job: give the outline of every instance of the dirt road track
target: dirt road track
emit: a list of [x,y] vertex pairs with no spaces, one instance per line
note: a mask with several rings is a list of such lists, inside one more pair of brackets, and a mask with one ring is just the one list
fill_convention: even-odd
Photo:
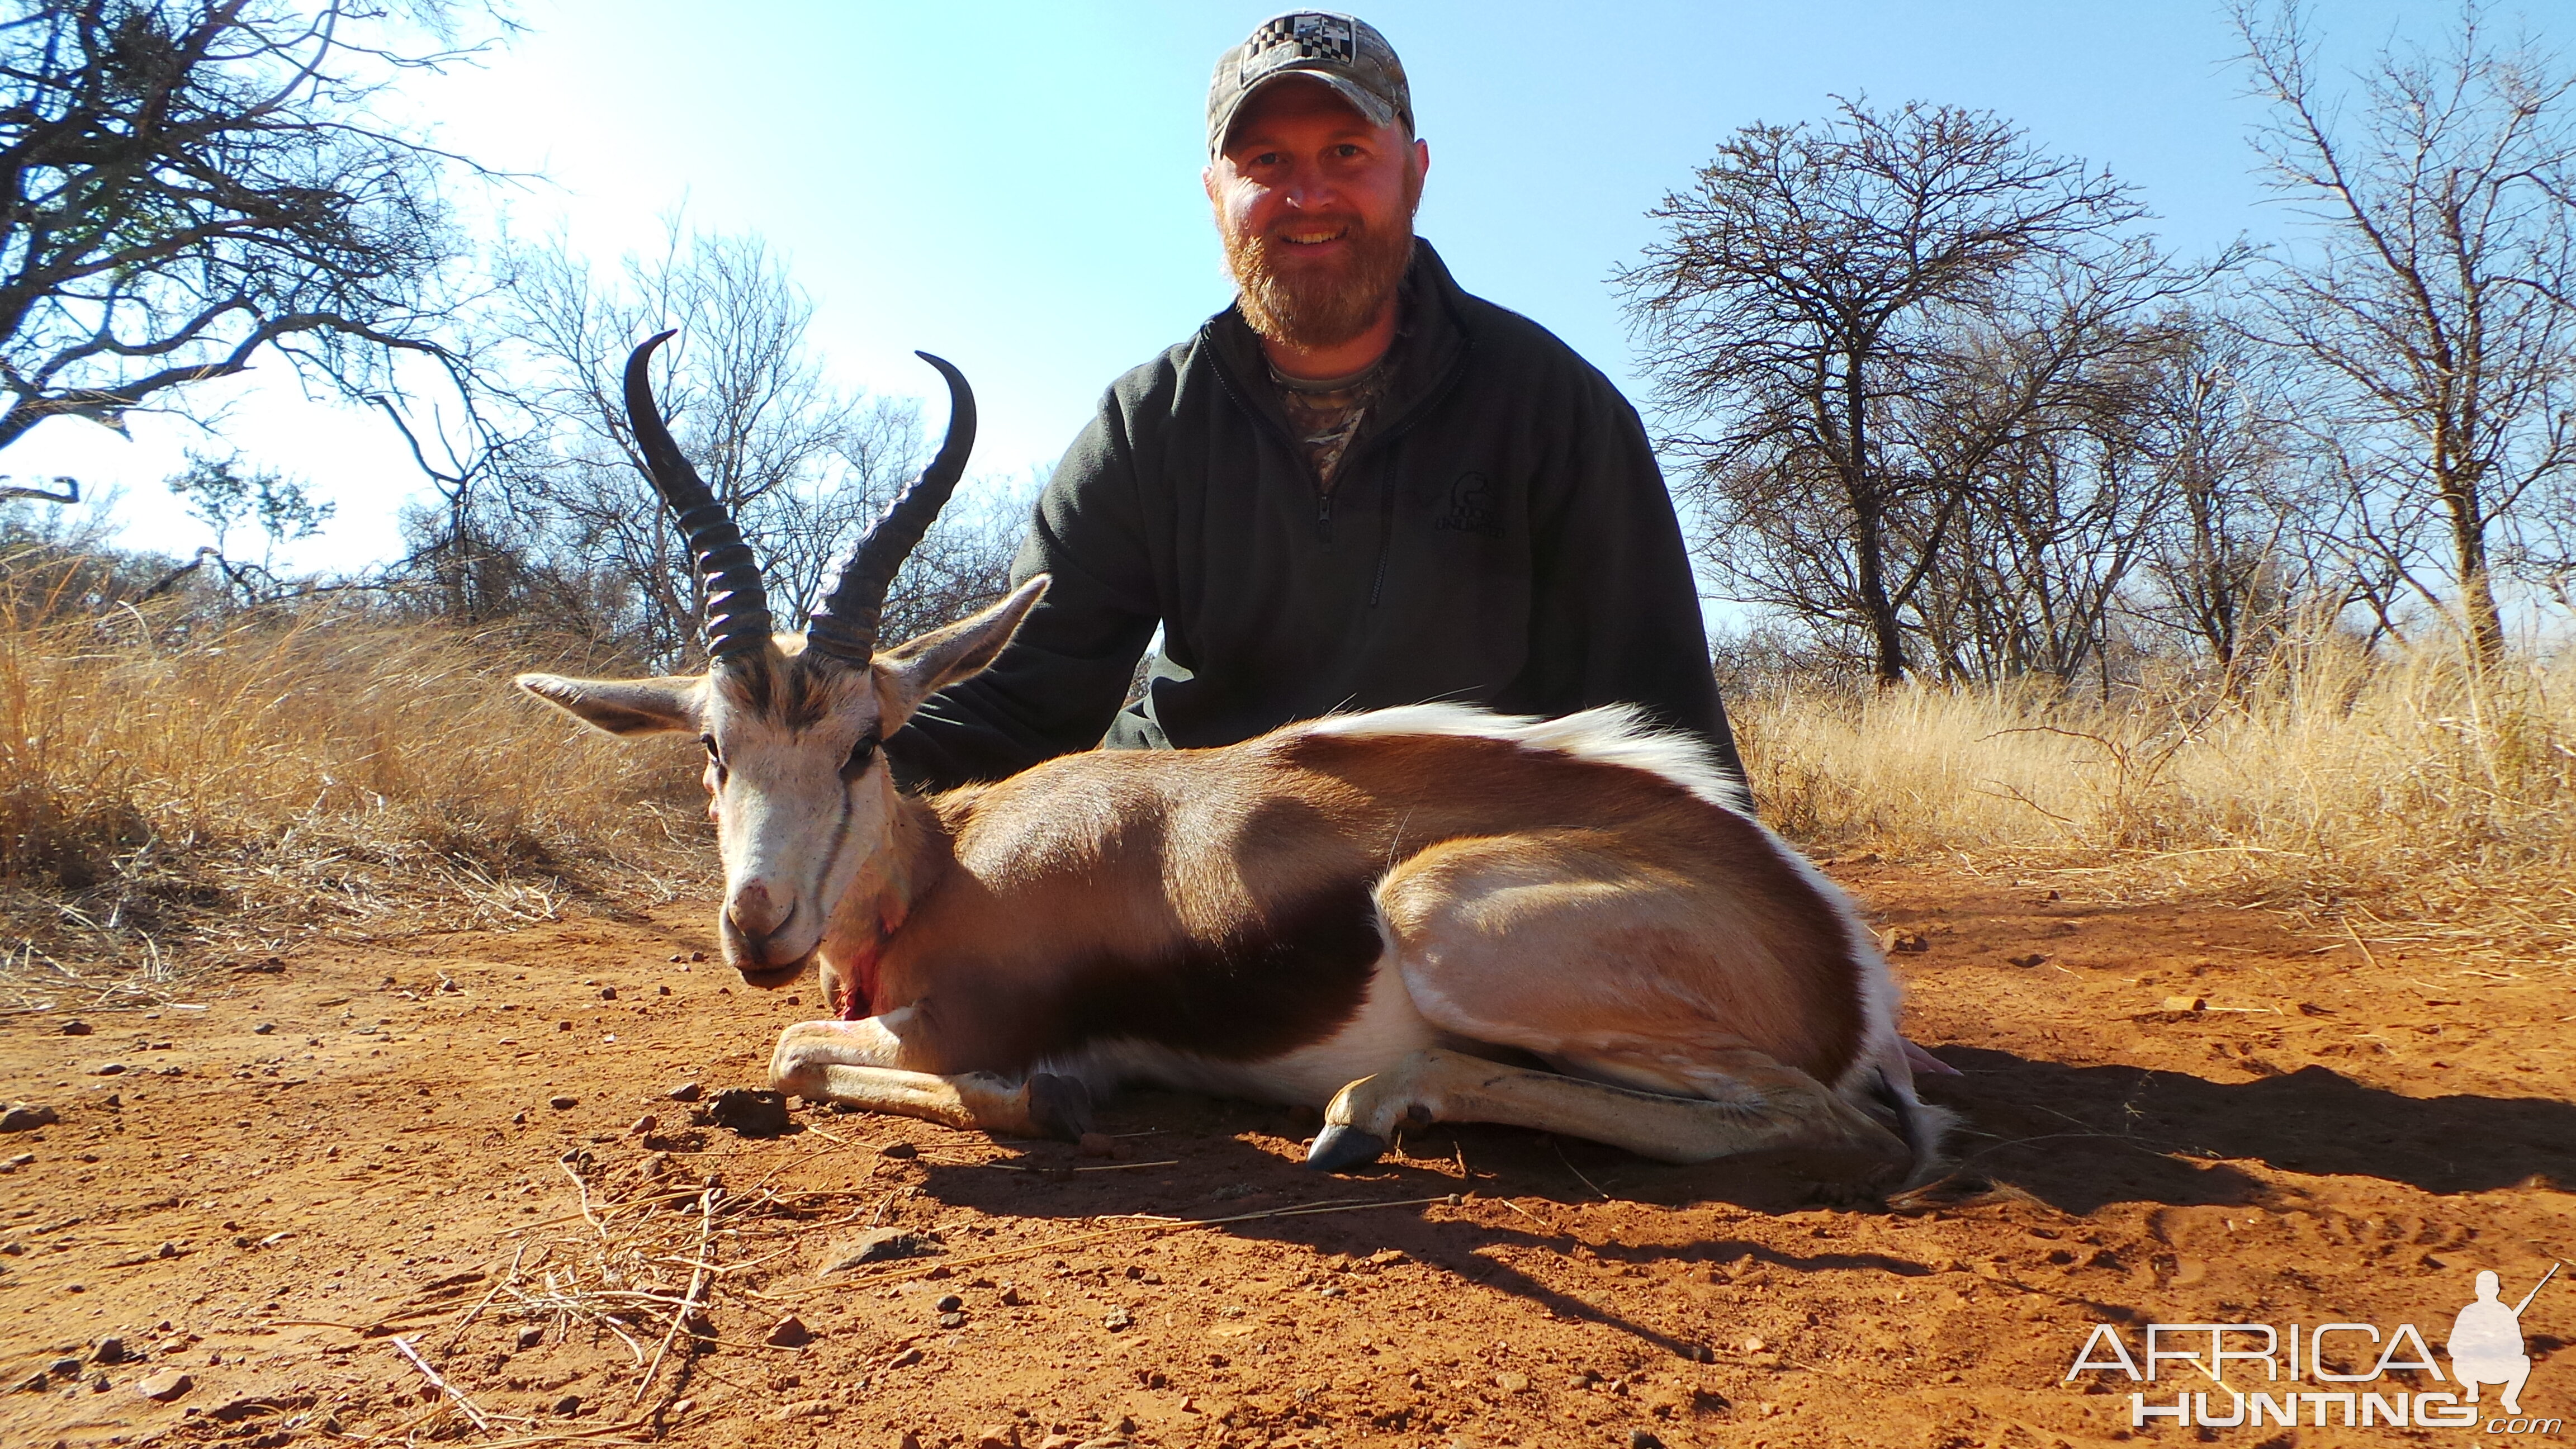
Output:
[[[1829,1206],[1787,1172],[1668,1167],[1498,1128],[1431,1129],[1374,1172],[1332,1180],[1296,1164],[1312,1122],[1273,1108],[1149,1093],[1109,1112],[1121,1157],[804,1109],[788,1135],[759,1140],[691,1121],[670,1087],[755,1085],[775,1031],[814,1005],[747,991],[717,966],[669,959],[706,948],[704,909],[305,954],[158,1009],[0,1018],[0,1094],[58,1109],[61,1122],[1,1139],[0,1279],[0,1445],[516,1441],[562,1434],[714,1445],[972,1445],[989,1430],[1021,1445],[1631,1445],[2029,1445],[2129,1439],[2129,1384],[2061,1382],[2092,1324],[2166,1322],[2414,1322],[2437,1345],[2482,1267],[2518,1291],[2576,1248],[2576,995],[2564,967],[2521,971],[2293,934],[2268,913],[2048,899],[2045,888],[1864,867],[1840,872],[1882,919],[1927,946],[1895,957],[1910,992],[1908,1031],[1965,1072],[1926,1088],[1970,1117],[1961,1183],[1905,1209]],[[606,1329],[528,1311],[524,1299],[607,1241],[582,1215],[576,1175],[601,1199],[665,1189],[651,1232],[719,1267],[703,1352],[680,1343],[637,1408],[638,1356]],[[2524,1406],[2576,1422],[2576,1286],[2563,1274],[2522,1320],[2534,1367]],[[2330,1426],[2201,1434],[2274,1449],[2442,1435]],[[816,1273],[868,1227],[905,1229],[938,1253]],[[697,1196],[709,1180],[797,1212],[700,1223]],[[393,1344],[412,1344],[493,1426],[475,1431]],[[1414,1204],[1313,1215],[1250,1215],[1349,1199]],[[761,1342],[792,1311],[813,1336],[800,1347]],[[177,1370],[190,1387],[158,1402],[137,1385]],[[1119,1214],[1244,1221],[1179,1230]],[[101,1338],[120,1338],[128,1362],[96,1363]]]

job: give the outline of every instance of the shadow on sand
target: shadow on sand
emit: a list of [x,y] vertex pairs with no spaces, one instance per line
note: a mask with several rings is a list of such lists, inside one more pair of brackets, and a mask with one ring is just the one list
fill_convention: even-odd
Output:
[[[1870,1208],[1830,1181],[1832,1165],[1782,1156],[1679,1167],[1520,1130],[1469,1125],[1429,1128],[1371,1169],[1333,1177],[1308,1171],[1282,1150],[1313,1131],[1313,1119],[1266,1106],[1142,1091],[1116,1101],[1102,1124],[1139,1154],[1132,1165],[1081,1158],[1063,1144],[1022,1144],[1006,1166],[933,1166],[926,1188],[948,1204],[1012,1217],[1110,1220],[1122,1213],[1226,1221],[1221,1230],[1241,1237],[1301,1244],[1318,1253],[1364,1255],[1390,1248],[1572,1319],[1610,1327],[1688,1358],[1702,1349],[1514,1268],[1515,1250],[1545,1250],[1617,1275],[1628,1260],[1764,1266],[1792,1273],[1851,1271],[1921,1276],[1934,1268],[1898,1255],[1867,1252],[1796,1253],[1737,1238],[1591,1245],[1561,1225],[1557,1207],[1610,1196],[1652,1205],[1721,1202],[1771,1214],[1834,1201]],[[2236,1084],[2132,1067],[2080,1067],[1970,1049],[1943,1050],[1965,1076],[1930,1080],[1923,1092],[1968,1119],[1953,1148],[1968,1195],[1990,1179],[2072,1214],[2126,1201],[2184,1205],[2253,1204],[2276,1193],[2248,1164],[2306,1174],[2367,1176],[2447,1195],[2576,1175],[2576,1104],[2540,1098],[2408,1097],[2360,1084],[2321,1067]],[[1515,1202],[1513,1223],[1447,1221],[1416,1206],[1347,1214],[1271,1215],[1298,1206],[1443,1197],[1462,1190]]]
[[2084,1213],[2113,1202],[2142,1201],[2180,1205],[2245,1205],[2271,1195],[2268,1184],[2235,1164],[2250,1162],[2301,1174],[2369,1177],[2443,1194],[2489,1190],[2540,1178],[2563,1184],[2576,1175],[2576,1104],[2551,1099],[2471,1096],[2411,1097],[2365,1085],[2320,1066],[2244,1082],[2218,1082],[2182,1073],[2118,1066],[2076,1066],[1975,1049],[1946,1048],[1939,1054],[1966,1075],[1927,1082],[1923,1095],[1957,1109],[1970,1120],[1955,1149],[1964,1169],[2006,1181],[2067,1212]]

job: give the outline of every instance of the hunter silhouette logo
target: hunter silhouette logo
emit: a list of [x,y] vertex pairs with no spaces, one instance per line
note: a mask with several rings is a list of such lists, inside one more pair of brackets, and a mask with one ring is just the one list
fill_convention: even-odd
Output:
[[2519,1317],[2558,1268],[2556,1263],[2515,1306],[2508,1308],[2500,1301],[2500,1278],[2494,1271],[2480,1271],[2475,1280],[2477,1300],[2459,1311],[2446,1346],[2468,1403],[2478,1403],[2480,1384],[2502,1384],[2500,1405],[2508,1415],[2520,1414],[2518,1396],[2530,1373],[2530,1360],[2524,1350]]
[[[2096,1324],[2064,1378],[2071,1383],[2084,1373],[2118,1373],[2137,1383],[2201,1383],[2163,1403],[2146,1391],[2131,1392],[2130,1427],[2141,1428],[2160,1418],[2203,1428],[2298,1426],[2304,1417],[2312,1427],[2474,1428],[2497,1434],[2558,1433],[2563,1420],[2524,1417],[2520,1397],[2533,1367],[2522,1330],[2522,1315],[2559,1269],[2555,1263],[2516,1303],[2505,1302],[2498,1273],[2480,1270],[2474,1278],[2475,1299],[2457,1312],[2444,1346],[2451,1365],[2447,1375],[2417,1325],[2401,1322],[2388,1329],[2358,1320],[2320,1324],[2149,1323],[2136,1356],[2114,1324]],[[2397,1369],[2423,1374],[2444,1388],[2415,1390],[2387,1377]],[[2481,1386],[2498,1386],[2495,1418],[2483,1414]],[[2187,1363],[2199,1379],[2175,1369]],[[2239,1378],[2226,1380],[2232,1363]],[[2314,1381],[2315,1391],[2295,1386]]]

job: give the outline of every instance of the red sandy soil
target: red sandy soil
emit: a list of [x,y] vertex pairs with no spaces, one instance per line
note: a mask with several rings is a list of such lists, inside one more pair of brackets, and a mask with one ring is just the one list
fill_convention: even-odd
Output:
[[[758,1085],[777,1028],[814,1012],[813,994],[754,994],[711,962],[704,905],[487,935],[424,935],[394,947],[318,948],[271,970],[221,974],[158,1010],[33,1012],[0,1020],[0,1094],[58,1109],[59,1124],[1,1137],[0,1283],[0,1444],[633,1441],[749,1445],[1325,1445],[1758,1445],[2057,1446],[2136,1438],[2295,1446],[2442,1438],[2470,1430],[2129,1428],[2131,1383],[2110,1373],[2063,1381],[2092,1324],[2116,1324],[2134,1355],[2147,1322],[2415,1323],[2438,1350],[2479,1268],[2499,1270],[2512,1300],[2570,1250],[2576,1139],[2568,974],[2303,933],[2275,913],[2054,898],[2047,888],[1865,865],[1837,869],[1884,923],[1928,948],[1899,954],[1911,1034],[1963,1071],[1924,1090],[1965,1114],[1960,1175],[1925,1195],[1854,1205],[1770,1166],[1660,1166],[1588,1144],[1481,1126],[1420,1131],[1377,1169],[1334,1179],[1299,1166],[1312,1114],[1162,1093],[1123,1097],[1105,1113],[1116,1157],[800,1107],[787,1135],[759,1139],[692,1121],[670,1087]],[[2527,1311],[2527,1413],[2576,1419],[2576,1284],[2563,1273]],[[817,1273],[870,1225],[935,1236],[936,1253]],[[716,1267],[699,1336],[663,1337],[700,1263]],[[574,1285],[584,1312],[620,1312],[638,1346],[539,1302]],[[479,1430],[395,1346],[410,1345],[485,1417]],[[596,1296],[603,1257],[626,1264],[630,1308]],[[791,1311],[813,1335],[797,1348],[762,1342]],[[137,1387],[175,1369],[190,1387],[158,1402]],[[2206,1380],[2167,1364],[2158,1401]],[[2406,1371],[2372,1389],[2459,1387]],[[637,1355],[664,1355],[641,1401]],[[1406,1203],[1282,1216],[1287,1207]],[[584,1219],[577,1174],[607,1230]],[[96,1362],[111,1335],[129,1361]]]

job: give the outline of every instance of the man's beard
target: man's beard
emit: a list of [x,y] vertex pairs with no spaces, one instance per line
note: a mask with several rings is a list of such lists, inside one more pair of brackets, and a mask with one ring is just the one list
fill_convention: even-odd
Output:
[[1238,306],[1250,326],[1266,340],[1303,350],[1330,349],[1353,341],[1376,321],[1401,280],[1412,256],[1413,237],[1410,221],[1419,192],[1419,180],[1408,178],[1405,218],[1393,229],[1371,229],[1356,215],[1347,221],[1350,252],[1340,263],[1329,268],[1296,264],[1296,245],[1263,235],[1240,235],[1222,226],[1227,265],[1239,289]]

